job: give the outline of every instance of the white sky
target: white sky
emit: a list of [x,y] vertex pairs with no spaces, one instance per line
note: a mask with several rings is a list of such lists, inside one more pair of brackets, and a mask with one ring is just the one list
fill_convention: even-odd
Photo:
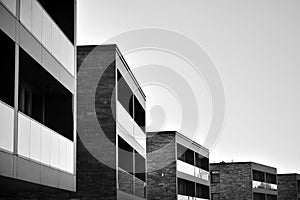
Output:
[[[100,44],[114,36],[127,31],[148,27],[154,27],[176,31],[193,40],[203,48],[216,67],[222,79],[225,90],[226,102],[226,118],[222,135],[211,153],[211,162],[230,161],[252,161],[276,167],[279,173],[300,173],[300,37],[300,0],[233,0],[221,1],[195,0],[183,1],[175,0],[153,1],[133,0],[78,0],[78,45],[95,44]],[[212,106],[209,100],[209,94],[202,79],[186,70],[187,66],[175,57],[168,54],[148,51],[142,51],[125,57],[131,68],[147,65],[165,65],[170,66],[185,79],[193,92],[198,105],[189,105],[201,111],[199,115],[199,130],[204,133],[208,129],[212,113]],[[177,129],[182,119],[182,110],[185,106],[179,105],[175,95],[171,91],[158,86],[149,85],[143,87],[147,96],[147,111],[157,104],[163,107],[166,117],[165,129]],[[125,49],[126,44],[118,43],[120,50]],[[138,81],[143,82],[143,76],[136,74]],[[203,142],[203,135],[196,138],[199,143]],[[148,113],[148,122],[153,121]],[[128,43],[135,42],[133,37]]]

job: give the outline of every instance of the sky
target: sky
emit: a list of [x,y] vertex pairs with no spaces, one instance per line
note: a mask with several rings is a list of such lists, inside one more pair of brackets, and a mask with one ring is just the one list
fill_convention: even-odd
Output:
[[[77,45],[116,43],[143,89],[147,97],[147,130],[178,130],[204,146],[206,137],[213,137],[213,142],[208,145],[211,162],[251,161],[276,167],[279,173],[300,173],[300,55],[300,0],[235,0],[219,1],[195,0],[183,1],[175,0],[153,1],[130,0],[126,1],[116,0],[77,0]],[[213,123],[218,131],[209,131]],[[214,123],[214,116],[224,120]],[[225,114],[221,112],[224,106]]]

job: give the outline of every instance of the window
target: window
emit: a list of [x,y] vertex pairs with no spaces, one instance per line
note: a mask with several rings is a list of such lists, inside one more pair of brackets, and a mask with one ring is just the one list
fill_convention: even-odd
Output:
[[219,183],[220,181],[220,172],[217,170],[212,170],[211,173],[211,182],[214,183]]
[[15,45],[14,41],[1,30],[0,29],[1,58],[0,77],[1,75],[0,82],[0,100],[9,105],[13,107],[14,107],[14,92],[15,70]]
[[265,194],[259,193],[255,193],[253,194],[254,200],[265,200]]
[[269,194],[265,197],[267,197],[266,200],[277,200],[277,196],[275,195],[269,195]]
[[205,199],[209,199],[209,188],[208,186],[196,183],[196,197]]
[[73,141],[73,94],[60,83],[20,47],[19,84],[19,110],[25,114],[56,132]]
[[178,194],[179,194],[187,196],[195,197],[195,183],[190,181],[179,178],[178,179]]
[[274,174],[266,173],[266,182],[269,183],[273,184],[277,184],[277,179],[276,174]]
[[218,193],[212,193],[212,200],[220,200],[220,194]]
[[74,12],[74,0],[53,1],[45,0],[38,0],[39,2],[50,16],[64,33],[73,44],[74,44],[74,21],[75,17]]
[[118,137],[118,147],[119,145],[118,152],[118,163],[120,168],[131,174],[133,174],[133,148],[123,139],[119,136]]
[[204,170],[209,171],[209,159],[197,153],[195,153],[196,168],[197,167],[198,167]]
[[178,159],[182,161],[190,164],[194,166],[194,151],[191,150],[179,144],[177,144],[177,153]]
[[136,97],[135,95],[134,97],[134,119],[135,121],[141,129],[145,132],[145,111],[144,109],[137,98]]
[[137,151],[133,151],[135,152],[135,176],[144,182],[146,182],[146,161],[144,157],[140,155]]
[[297,180],[298,193],[299,195],[300,193],[300,180]]
[[117,76],[118,84],[117,82],[118,96],[118,100],[125,109],[133,119],[133,93],[130,88],[129,86],[123,77],[121,73],[117,69]]
[[254,170],[253,171],[253,180],[256,181],[265,182],[265,173],[260,171]]

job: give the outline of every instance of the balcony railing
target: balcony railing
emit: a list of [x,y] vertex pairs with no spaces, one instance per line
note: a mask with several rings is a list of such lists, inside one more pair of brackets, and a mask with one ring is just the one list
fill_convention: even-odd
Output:
[[209,200],[207,199],[206,199],[194,197],[182,195],[178,195],[178,198],[176,199],[181,200]]
[[252,186],[253,184],[253,188],[258,189],[263,189],[268,190],[277,191],[277,186],[278,185],[269,183],[257,181],[253,181],[252,184],[253,182]]
[[37,1],[38,0],[22,0],[20,8],[20,19],[22,23],[36,38],[64,67],[68,71],[74,76],[74,47],[62,31]]
[[16,0],[0,0],[15,16],[16,14]]
[[20,112],[18,114],[18,154],[34,161],[66,172],[73,173],[74,171],[74,155],[73,142],[43,125]]
[[137,178],[133,175],[127,172],[120,168],[118,168],[118,189],[129,194],[130,194],[143,198],[147,197],[146,196],[145,190],[146,184],[146,183]]
[[0,148],[4,149],[8,151],[13,152],[13,148],[14,132],[14,109],[11,107],[0,101],[0,125],[1,129],[0,140]]
[[187,163],[180,160],[177,160],[177,170],[184,173],[188,174],[195,177],[203,179],[208,181],[209,179],[209,172],[206,171],[197,167]]

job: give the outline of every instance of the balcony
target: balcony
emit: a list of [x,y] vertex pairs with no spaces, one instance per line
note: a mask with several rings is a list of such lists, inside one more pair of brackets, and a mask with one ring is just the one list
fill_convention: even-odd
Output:
[[143,198],[147,197],[146,196],[146,183],[141,180],[137,178],[133,175],[120,168],[118,170],[118,189],[129,194],[130,194]]
[[182,195],[178,195],[178,198],[176,199],[181,200],[209,200],[207,199],[206,199],[194,197]]
[[186,174],[188,174],[207,181],[209,180],[209,172],[208,172],[204,170],[187,163],[180,160],[177,160],[177,170]]
[[35,37],[64,67],[68,72],[74,76],[75,69],[74,66],[74,47],[70,41],[61,30],[54,21],[43,8],[36,0],[22,0],[20,7],[20,18],[21,22]]
[[73,174],[74,172],[74,148],[73,142],[40,123],[20,112],[18,114],[18,154],[21,156],[31,160],[35,162],[39,163]]
[[257,181],[252,181],[253,188],[256,189],[262,189],[274,191],[277,191],[277,186],[278,185],[269,183]]
[[0,148],[10,152],[13,152],[13,148],[14,132],[14,109],[10,106],[1,101],[0,102],[0,125],[1,129],[0,140]]

